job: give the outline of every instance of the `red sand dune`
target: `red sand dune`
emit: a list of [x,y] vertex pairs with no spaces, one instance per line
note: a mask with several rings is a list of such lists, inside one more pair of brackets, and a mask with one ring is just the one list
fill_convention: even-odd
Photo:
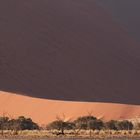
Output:
[[89,113],[91,113],[97,117],[100,118],[107,120],[114,119],[134,119],[140,117],[140,106],[130,105],[117,104],[105,103],[96,103],[76,102],[56,101],[44,99],[41,99],[29,97],[18,95],[2,92],[0,94],[0,114],[6,113],[4,114],[14,117],[21,115],[25,115],[25,116],[33,118],[33,120],[41,124],[45,124],[50,122],[58,117],[64,118],[64,114],[65,115],[65,119],[73,119],[77,117],[82,115],[86,115]]
[[9,1],[1,0],[0,3],[0,90],[19,93],[30,96],[50,99],[54,99],[80,101],[108,102],[132,104],[140,104],[140,85],[139,87],[140,79],[140,52],[140,46],[136,43],[135,38],[131,37],[125,30],[120,27],[106,11],[97,5],[94,1],[88,0],[44,0],[40,1],[36,0],[30,0],[18,1],[20,0]]

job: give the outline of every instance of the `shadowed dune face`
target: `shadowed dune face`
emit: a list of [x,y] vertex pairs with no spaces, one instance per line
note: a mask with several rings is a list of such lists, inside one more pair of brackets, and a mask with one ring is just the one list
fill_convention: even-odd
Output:
[[133,0],[135,1],[129,0],[114,0],[116,1],[108,0],[95,0],[95,1],[112,15],[113,19],[119,23],[130,35],[135,37],[138,40],[136,41],[140,41],[140,14],[139,16],[140,10],[140,1],[138,0]]
[[135,38],[133,38],[117,23],[114,20],[106,11],[97,5],[94,1],[88,0],[58,0],[44,0],[40,1],[36,0],[26,0],[22,1],[18,0],[9,1],[5,0],[1,0],[0,3],[0,90],[23,94],[35,97],[52,99],[78,101],[110,102],[132,104],[140,104],[140,85],[139,87],[140,79],[140,54],[140,46],[136,43]]

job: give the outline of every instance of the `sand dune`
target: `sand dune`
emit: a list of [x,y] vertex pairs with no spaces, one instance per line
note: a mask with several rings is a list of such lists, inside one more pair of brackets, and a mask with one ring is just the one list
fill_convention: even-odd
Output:
[[139,87],[140,79],[140,65],[139,44],[136,43],[135,38],[132,37],[114,21],[110,14],[107,13],[103,8],[98,6],[94,1],[88,0],[67,0],[69,1],[61,0],[44,0],[40,1],[36,0],[26,0],[22,1],[16,0],[8,2],[4,0],[0,0],[0,5],[0,82],[0,90],[14,92],[30,96],[53,99],[80,101],[111,102],[119,103],[140,104],[140,85]]
[[101,6],[112,15],[112,18],[122,26],[130,35],[131,36],[135,37],[138,40],[136,41],[140,41],[140,14],[139,16],[140,10],[140,1],[138,0],[133,0],[135,1],[129,0],[114,0],[116,1],[108,0],[94,0],[98,3],[96,4],[100,4],[100,6]]
[[101,118],[105,120],[116,119],[135,119],[140,118],[140,106],[130,105],[115,104],[107,103],[97,103],[77,102],[57,101],[49,100],[45,99],[41,99],[29,97],[25,97],[25,96],[11,94],[9,93],[1,92],[0,95],[0,114],[5,114],[11,117],[15,117],[21,115],[25,115],[25,116],[33,118],[33,120],[41,124],[45,124],[51,122],[49,121],[55,120],[57,116],[58,117],[63,118],[67,120],[72,120],[79,116],[83,115],[87,115],[90,113],[95,116],[99,118]]

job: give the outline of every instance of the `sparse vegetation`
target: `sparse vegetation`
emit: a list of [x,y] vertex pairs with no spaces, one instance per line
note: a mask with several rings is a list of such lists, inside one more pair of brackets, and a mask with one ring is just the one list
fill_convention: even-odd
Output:
[[52,137],[58,137],[59,135],[67,137],[92,137],[96,138],[115,137],[127,137],[125,136],[132,137],[136,137],[140,136],[139,122],[134,128],[132,121],[124,120],[119,121],[115,120],[111,120],[107,122],[106,122],[91,115],[86,115],[88,116],[81,116],[74,120],[67,120],[58,118],[46,126],[44,129],[40,127],[37,123],[33,122],[31,118],[27,118],[23,116],[21,116],[15,119],[9,119],[11,118],[5,116],[1,117],[0,118],[0,124],[1,136],[9,135],[26,136]]
[[58,136],[60,134],[64,135],[64,131],[66,130],[70,130],[73,129],[73,125],[75,125],[73,123],[68,121],[57,120],[52,122],[48,125],[47,124],[47,129],[50,130],[54,130],[55,129],[61,132],[58,133]]
[[127,120],[122,120],[124,121],[117,121],[116,126],[117,130],[132,130],[133,129],[133,125],[132,122],[131,122]]
[[117,130],[116,123],[117,125],[117,121],[113,120],[111,120],[105,123],[105,125],[106,129],[113,130]]
[[31,118],[26,118],[23,116],[21,116],[16,119],[11,119],[8,117],[0,117],[0,129],[2,132],[3,135],[3,131],[6,130],[18,131],[21,130],[32,130],[39,129],[39,126],[34,122],[33,122]]

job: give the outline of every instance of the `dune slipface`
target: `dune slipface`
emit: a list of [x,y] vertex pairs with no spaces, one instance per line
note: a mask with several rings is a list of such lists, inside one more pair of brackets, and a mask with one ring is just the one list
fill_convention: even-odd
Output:
[[[127,28],[122,28],[126,25],[121,26],[120,23],[121,19],[115,20],[116,16],[113,17],[108,11],[95,1],[87,0],[42,0],[41,1],[35,0],[12,0],[14,1],[1,0],[0,3],[0,90],[3,91],[40,98],[60,100],[70,101],[103,102],[118,103],[140,105],[140,85],[139,87],[140,79],[140,47],[139,42],[136,41],[135,36],[131,34],[132,29],[129,33]],[[139,110],[137,110],[138,114],[139,114]]]

